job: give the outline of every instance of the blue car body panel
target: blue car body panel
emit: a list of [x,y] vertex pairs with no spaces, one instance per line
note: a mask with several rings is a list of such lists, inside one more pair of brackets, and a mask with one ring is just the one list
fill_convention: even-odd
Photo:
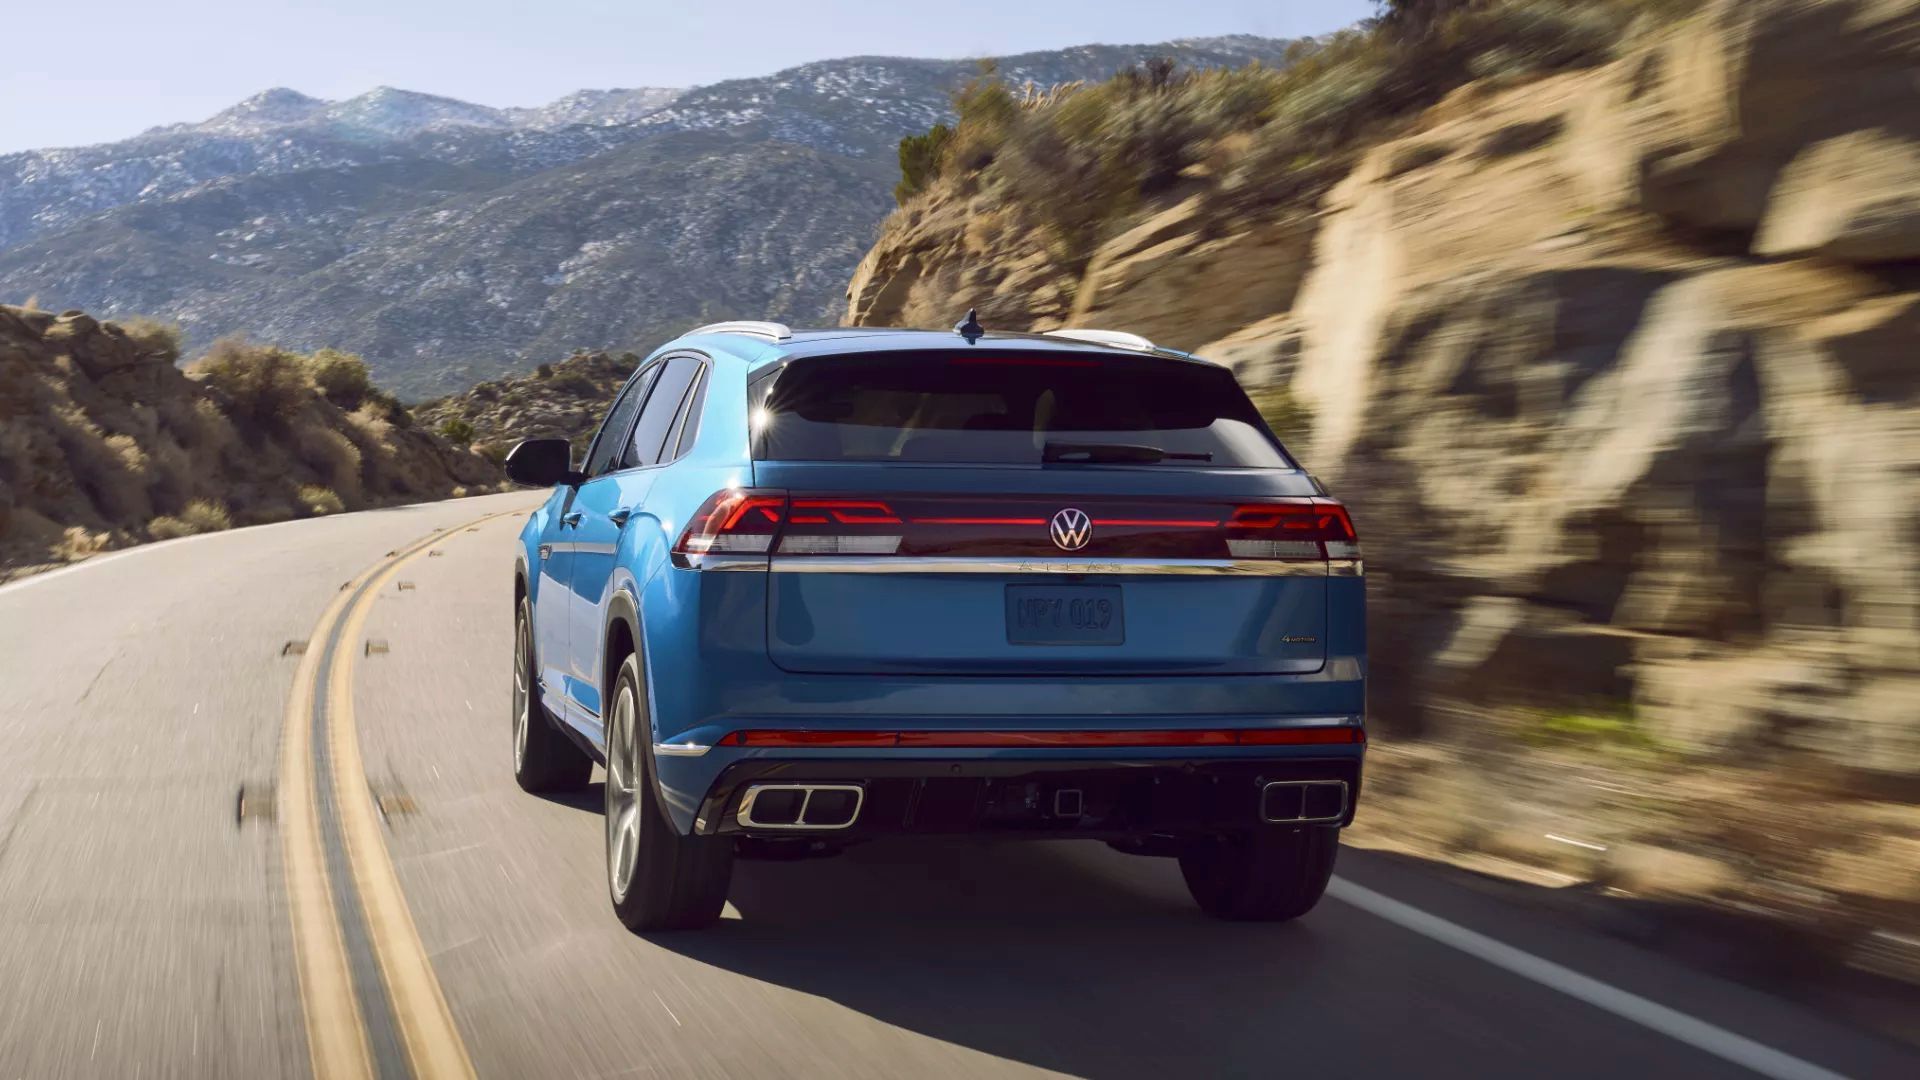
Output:
[[[931,606],[908,633],[869,632],[819,616],[844,596],[878,602],[901,581],[896,575],[721,573],[675,566],[669,550],[703,500],[726,487],[884,491],[909,474],[916,492],[1047,494],[1060,476],[1039,467],[753,461],[750,449],[749,384],[769,366],[794,357],[868,349],[928,348],[931,334],[839,330],[778,343],[740,334],[686,336],[652,353],[641,366],[680,356],[704,364],[704,391],[690,445],[671,463],[613,471],[555,491],[523,528],[517,574],[532,606],[538,681],[546,709],[581,742],[604,756],[603,698],[613,683],[607,646],[622,625],[634,632],[645,668],[654,743],[710,747],[700,754],[660,753],[654,763],[664,802],[679,830],[694,831],[703,800],[729,766],[756,759],[1113,761],[1361,758],[1365,745],[1049,748],[823,749],[724,746],[719,741],[737,730],[820,727],[846,730],[903,731],[1009,728],[1199,730],[1359,722],[1365,713],[1366,637],[1363,576],[1260,580],[1206,611],[1183,611],[1178,597],[1154,601],[1166,579],[1115,573],[1101,580],[1131,588],[1129,619],[1204,620],[1230,626],[1237,649],[1112,658],[1104,670],[1096,647],[1080,657],[994,642],[992,674],[975,674],[983,627],[997,626],[1003,610],[985,600],[996,586],[973,575],[912,575],[913,603]],[[1298,498],[1326,494],[1302,470],[1159,467],[1094,467],[1074,472],[1075,491]],[[1312,643],[1280,642],[1282,625],[1317,626]],[[1024,339],[1021,350],[1086,350],[1089,345]]]

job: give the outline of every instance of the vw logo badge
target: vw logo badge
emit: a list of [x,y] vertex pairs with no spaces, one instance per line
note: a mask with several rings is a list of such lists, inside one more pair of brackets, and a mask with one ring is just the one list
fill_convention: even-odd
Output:
[[1056,546],[1065,551],[1074,551],[1085,547],[1091,538],[1091,520],[1085,512],[1075,507],[1059,510],[1052,518],[1050,524],[1050,535]]

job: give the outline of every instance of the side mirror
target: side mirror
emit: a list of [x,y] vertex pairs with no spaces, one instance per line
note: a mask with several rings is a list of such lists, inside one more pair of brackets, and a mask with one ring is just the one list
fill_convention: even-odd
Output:
[[532,487],[551,487],[562,484],[577,484],[582,476],[572,468],[572,450],[568,440],[555,438],[525,440],[516,445],[505,459],[505,470],[509,479],[516,483]]

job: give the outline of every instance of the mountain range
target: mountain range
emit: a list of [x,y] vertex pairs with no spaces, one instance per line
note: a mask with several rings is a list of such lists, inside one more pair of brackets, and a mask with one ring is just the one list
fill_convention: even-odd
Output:
[[[384,87],[345,101],[324,101],[284,88],[264,91],[202,122],[163,126],[118,143],[0,155],[0,300],[119,316],[142,314],[181,324],[192,351],[236,332],[306,350],[330,345],[364,354],[381,383],[410,398],[447,393],[584,348],[639,349],[698,320],[748,316],[811,323],[837,320],[847,281],[890,207],[898,141],[950,116],[950,93],[980,69],[978,61],[856,56],[681,91],[653,88],[578,91],[543,107],[503,109]],[[995,64],[1008,81],[1045,86],[1101,77],[1157,55],[1193,68],[1283,62],[1288,41],[1237,35],[1136,46],[1097,45],[1003,57]]]

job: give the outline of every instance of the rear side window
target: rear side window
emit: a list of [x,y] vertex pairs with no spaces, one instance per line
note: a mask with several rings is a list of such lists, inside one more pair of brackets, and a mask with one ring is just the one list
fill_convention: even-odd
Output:
[[765,460],[885,461],[1012,464],[1087,462],[1292,468],[1290,463],[1229,371],[1189,361],[1065,352],[1012,353],[928,351],[805,358],[788,363],[771,382],[756,388],[755,457]]
[[664,365],[657,363],[633,378],[611,408],[590,448],[585,474],[591,477],[601,475],[614,466],[627,442],[626,435],[652,384],[658,377]]
[[622,467],[650,466],[662,460],[663,444],[679,413],[689,387],[700,369],[699,361],[686,357],[675,357],[667,362],[666,370],[653,389],[634,428],[625,454],[622,459]]

